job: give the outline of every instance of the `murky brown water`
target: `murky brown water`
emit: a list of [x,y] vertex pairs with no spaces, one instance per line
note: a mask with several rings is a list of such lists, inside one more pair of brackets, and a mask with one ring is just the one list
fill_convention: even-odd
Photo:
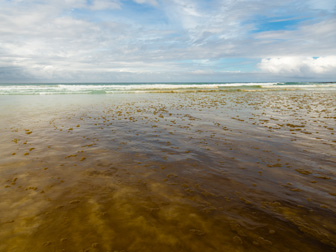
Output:
[[2,96],[0,102],[0,128],[1,132],[0,155],[0,251],[218,251],[336,251],[336,138],[335,134],[336,116],[336,92],[281,91],[275,92],[257,92],[105,95]]

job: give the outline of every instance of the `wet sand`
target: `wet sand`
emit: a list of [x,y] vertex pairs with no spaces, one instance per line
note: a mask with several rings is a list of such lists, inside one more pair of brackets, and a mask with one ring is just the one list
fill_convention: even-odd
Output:
[[335,134],[336,116],[336,91],[293,91],[172,93],[99,95],[3,96],[0,101],[0,127],[1,133],[0,154],[0,251],[221,251],[336,251],[336,138]]

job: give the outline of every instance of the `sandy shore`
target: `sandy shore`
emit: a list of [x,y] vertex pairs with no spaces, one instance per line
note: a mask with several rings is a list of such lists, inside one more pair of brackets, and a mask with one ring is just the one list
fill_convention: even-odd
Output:
[[226,92],[157,94],[19,96],[2,96],[0,104],[0,128],[1,132],[0,157],[0,251],[228,251],[336,251],[336,180],[335,92],[283,91],[267,92]]

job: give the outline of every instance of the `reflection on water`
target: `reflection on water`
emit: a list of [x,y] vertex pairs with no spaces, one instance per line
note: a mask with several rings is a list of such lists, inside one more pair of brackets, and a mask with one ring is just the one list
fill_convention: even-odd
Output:
[[12,96],[2,100],[0,125],[2,137],[0,148],[0,198],[0,251],[336,251],[335,134],[335,92],[291,92],[262,92],[161,94],[50,96]]

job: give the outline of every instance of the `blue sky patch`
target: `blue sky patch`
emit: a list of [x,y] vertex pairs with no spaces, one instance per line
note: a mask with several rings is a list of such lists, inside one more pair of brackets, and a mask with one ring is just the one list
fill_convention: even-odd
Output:
[[286,17],[267,18],[263,17],[262,17],[257,17],[253,22],[256,28],[252,31],[256,33],[259,32],[271,31],[288,30],[295,30],[298,28],[300,23],[309,19],[309,18]]
[[[89,20],[92,22],[100,22],[113,21],[111,22],[135,23],[140,25],[167,24],[167,20],[165,15],[159,9],[152,6],[148,4],[139,4],[132,1],[123,1],[120,9],[112,9],[92,10],[88,8],[83,9],[75,9],[69,14],[78,19],[82,19]],[[87,0],[88,7],[89,7],[93,4],[93,0]]]

